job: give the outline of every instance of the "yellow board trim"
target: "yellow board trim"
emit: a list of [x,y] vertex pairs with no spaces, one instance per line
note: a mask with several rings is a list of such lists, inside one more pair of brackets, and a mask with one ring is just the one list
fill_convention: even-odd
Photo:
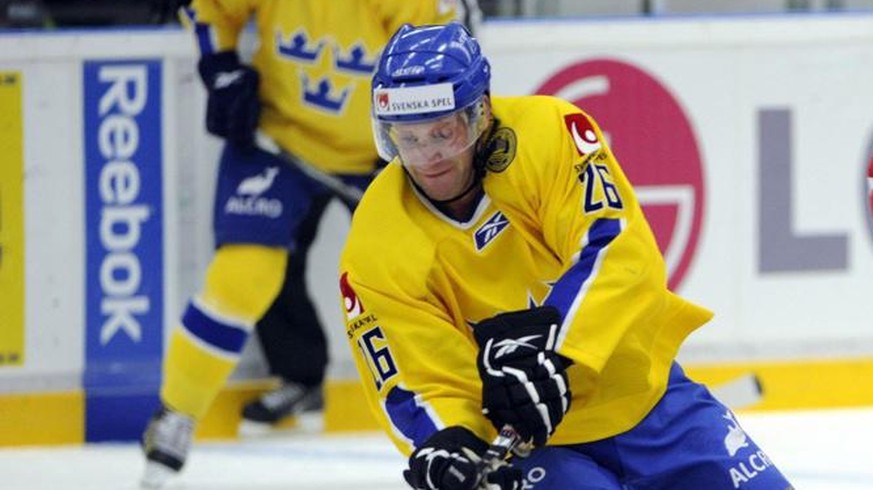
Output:
[[727,365],[696,365],[686,367],[686,374],[693,379],[711,386],[726,382],[748,373],[755,373],[761,382],[763,389],[762,401],[748,409],[761,411],[777,410],[839,408],[869,406],[873,405],[873,385],[864,381],[873,378],[873,359],[833,359],[829,360],[746,363],[739,363]]
[[[762,383],[765,393],[761,402],[743,410],[756,411],[835,408],[873,406],[873,385],[864,381],[873,378],[873,358],[804,361],[766,362],[684,366],[689,377],[712,386],[727,382],[750,373],[756,374]],[[81,443],[84,439],[84,394],[80,392],[0,395],[0,446],[38,445]],[[376,431],[378,426],[368,407],[362,386],[357,380],[330,380],[326,387],[325,432]],[[199,425],[195,435],[199,439],[235,439],[243,405],[276,384],[267,380],[230,384],[221,392]],[[292,421],[282,426],[294,427]]]
[[74,392],[16,394],[0,395],[0,447],[7,446],[65,444],[79,444],[84,442],[85,426],[84,392],[80,391]]
[[21,72],[0,72],[0,366],[23,366],[25,325],[24,316],[24,275],[25,253],[23,195],[23,129]]
[[[370,431],[379,429],[374,416],[370,413],[363,389],[357,380],[332,380],[325,385],[325,398],[324,431],[333,433],[337,432]],[[276,387],[275,383],[267,381],[255,381],[251,382],[236,383],[229,386],[217,397],[204,418],[198,425],[195,436],[202,439],[227,439],[236,437],[238,424],[241,420],[240,414],[244,405],[266,391]],[[296,421],[290,420],[281,424],[282,429],[294,429]]]

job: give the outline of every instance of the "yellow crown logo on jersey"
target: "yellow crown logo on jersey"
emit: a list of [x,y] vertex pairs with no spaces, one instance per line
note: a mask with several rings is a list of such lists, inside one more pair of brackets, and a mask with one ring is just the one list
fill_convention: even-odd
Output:
[[284,57],[306,62],[314,62],[319,56],[325,43],[323,40],[319,40],[314,48],[306,48],[311,44],[305,31],[299,30],[292,35],[288,36],[287,41],[280,31],[276,33],[276,46],[278,54]]

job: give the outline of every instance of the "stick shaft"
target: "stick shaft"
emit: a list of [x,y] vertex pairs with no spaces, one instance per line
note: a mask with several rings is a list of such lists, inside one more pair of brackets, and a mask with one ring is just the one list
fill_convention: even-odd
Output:
[[716,385],[710,387],[710,391],[717,399],[730,408],[735,410],[740,409],[747,408],[760,402],[763,398],[763,391],[760,380],[755,373],[749,373],[733,379],[727,382]]
[[479,483],[478,488],[484,488],[482,485],[490,472],[494,471],[512,450],[519,446],[522,442],[521,438],[514,428],[510,425],[506,424],[502,428],[490,446],[483,455],[478,464]]
[[334,175],[322,171],[313,165],[302,160],[298,157],[289,153],[282,148],[269,136],[260,130],[255,133],[255,142],[258,148],[280,158],[287,163],[296,168],[312,179],[317,181],[332,191],[339,197],[351,204],[357,204],[364,193],[358,188],[345,183],[339,178]]

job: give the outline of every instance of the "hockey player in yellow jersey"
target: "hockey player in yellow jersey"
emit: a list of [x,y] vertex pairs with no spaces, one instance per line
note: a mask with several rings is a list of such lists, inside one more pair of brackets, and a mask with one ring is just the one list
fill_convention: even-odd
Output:
[[[790,485],[759,448],[738,427],[730,411],[702,386],[686,378],[674,358],[683,339],[710,319],[713,313],[667,290],[664,262],[634,192],[594,120],[571,103],[545,96],[498,97],[489,93],[490,68],[475,39],[459,24],[402,28],[388,43],[373,78],[373,127],[379,154],[391,162],[375,180],[356,211],[340,264],[340,285],[349,338],[373,414],[410,463],[403,476],[414,489],[494,489],[788,489]],[[510,461],[481,459],[499,429],[521,441]],[[736,471],[752,463],[760,470],[752,479]],[[742,437],[742,445],[725,446],[728,432]]]
[[[368,184],[379,160],[373,143],[369,121],[370,80],[378,55],[391,34],[403,23],[441,23],[455,18],[460,12],[453,0],[194,0],[182,13],[193,33],[200,55],[197,67],[207,92],[206,130],[226,141],[218,170],[214,218],[216,249],[201,290],[192,298],[167,344],[160,395],[162,404],[143,436],[147,465],[143,485],[156,488],[184,465],[195,424],[205,413],[237,364],[244,345],[256,325],[271,372],[284,380],[279,389],[247,405],[242,413],[245,420],[269,424],[304,409],[321,407],[321,387],[327,362],[327,345],[317,317],[304,289],[305,256],[322,211],[333,195],[328,186],[256,145],[256,130],[262,131],[285,151],[311,164],[316,171],[339,178],[346,186],[361,190]],[[248,63],[238,51],[241,34],[252,21],[259,45]]]

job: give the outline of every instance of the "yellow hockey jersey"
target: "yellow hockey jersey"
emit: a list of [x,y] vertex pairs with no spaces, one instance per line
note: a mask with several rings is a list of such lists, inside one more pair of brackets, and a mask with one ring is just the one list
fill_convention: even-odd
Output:
[[323,170],[334,173],[364,174],[373,170],[377,157],[370,124],[370,97],[371,77],[381,50],[395,31],[404,23],[421,24],[444,23],[455,18],[457,8],[453,0],[194,0],[186,13],[195,33],[201,54],[236,49],[241,32],[252,17],[255,22],[259,44],[251,63],[261,76],[260,94],[263,105],[260,127],[284,148]]
[[573,398],[569,411],[548,444],[582,443],[618,434],[636,425],[664,393],[671,364],[684,337],[710,319],[713,314],[667,290],[664,261],[633,191],[594,121],[572,104],[550,96],[493,97],[493,112],[500,122],[490,141],[483,197],[469,222],[457,222],[440,213],[412,187],[399,162],[392,162],[373,183],[356,211],[340,264],[340,285],[348,335],[372,410],[399,448],[407,454],[435,431],[451,425],[465,426],[489,442],[496,432],[481,413],[481,385],[476,365],[477,347],[471,331],[479,321],[497,314],[544,304],[556,306],[563,318],[556,350],[574,363],[567,371]]

